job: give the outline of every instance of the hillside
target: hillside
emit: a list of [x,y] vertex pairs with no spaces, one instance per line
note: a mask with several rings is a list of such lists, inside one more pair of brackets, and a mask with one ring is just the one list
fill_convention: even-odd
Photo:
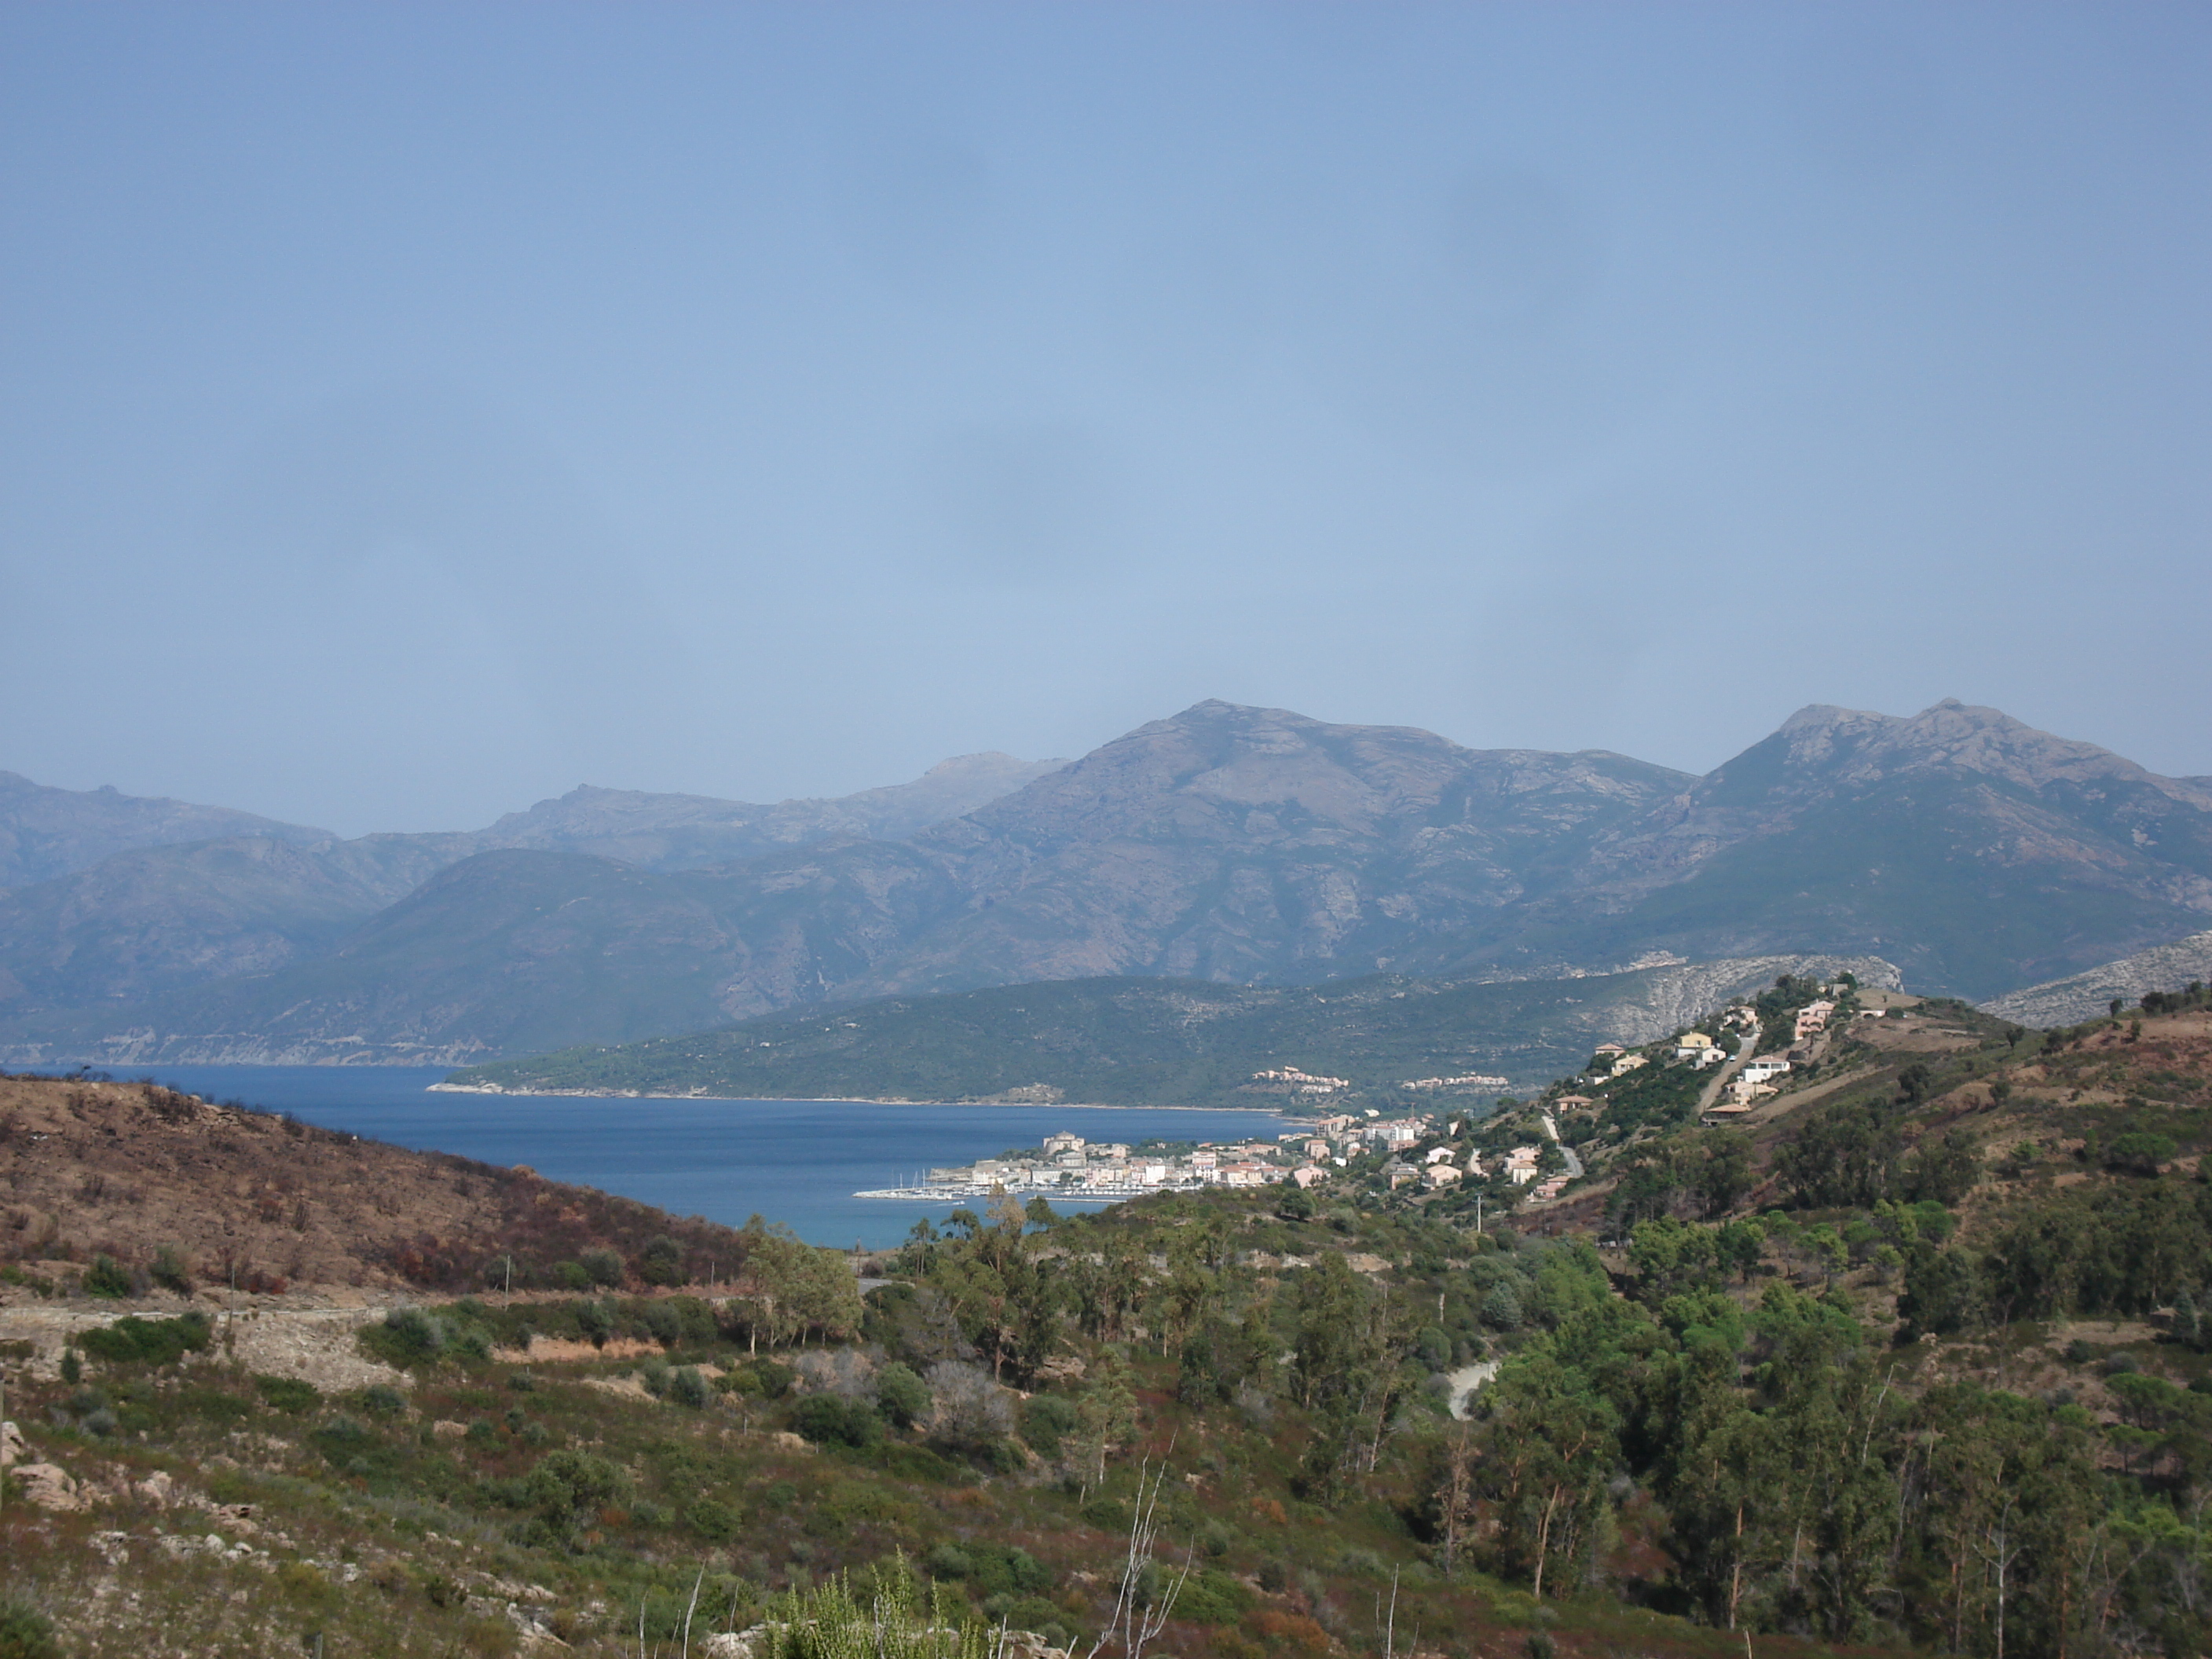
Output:
[[19,1265],[10,1283],[75,1275],[97,1255],[109,1255],[137,1276],[142,1292],[166,1260],[178,1279],[252,1289],[456,1289],[479,1285],[484,1262],[513,1255],[524,1272],[600,1247],[635,1258],[654,1237],[672,1236],[687,1252],[734,1251],[732,1231],[694,1218],[684,1221],[625,1199],[445,1155],[414,1152],[144,1085],[0,1075],[0,1183],[5,1183],[6,1255]]
[[1983,1005],[1986,1012],[2018,1023],[2043,1026],[2076,1024],[2106,1012],[2113,999],[2126,1004],[2137,1002],[2146,992],[2162,991],[2212,979],[2212,931],[2207,931],[2063,978],[2017,991]]
[[[750,1228],[704,1264],[680,1248],[609,1258],[531,1249],[515,1293],[332,1308],[265,1289],[234,1320],[227,1297],[101,1296],[146,1260],[21,1263],[0,1274],[0,1327],[22,1448],[0,1516],[0,1627],[27,1652],[160,1653],[695,1652],[722,1659],[818,1659],[823,1645],[907,1659],[1041,1659],[1090,1651],[1127,1584],[1156,1652],[1204,1659],[1608,1659],[2006,1652],[2018,1658],[2202,1652],[2212,1626],[2199,1587],[2212,1547],[2212,1336],[2201,1315],[2212,1247],[2212,1012],[2199,994],[2046,1035],[1946,1003],[1870,994],[1885,1018],[1839,1025],[1818,1070],[1738,1131],[1624,1121],[1665,1055],[1599,1088],[1583,1196],[1474,1221],[1449,1191],[1392,1186],[1382,1153],[1357,1156],[1319,1186],[1158,1196],[1082,1218],[1000,1205],[858,1265]],[[1396,1159],[1538,1127],[1516,1113],[1446,1136],[1443,1121]],[[167,1109],[163,1096],[125,1091],[82,1139]],[[1819,988],[1795,979],[1760,994],[1759,1012],[1779,1030]],[[213,1206],[234,1203],[228,1172],[204,1184]]]
[[19,892],[1,921],[0,1055],[21,1065],[62,1060],[487,1060],[580,1043],[618,1043],[785,1009],[1060,979],[1146,976],[1253,985],[1318,983],[1386,972],[1456,980],[1543,977],[1658,961],[1839,953],[1895,961],[1917,990],[1982,1000],[2201,931],[2212,909],[2212,795],[2087,744],[2040,733],[1994,710],[1945,702],[1907,720],[1815,707],[1702,780],[1612,754],[1468,750],[1412,728],[1335,726],[1285,712],[1207,702],[1140,728],[963,815],[893,840],[888,829],[1011,777],[1021,764],[984,757],[905,802],[798,814],[777,835],[879,826],[696,869],[718,836],[769,833],[715,802],[584,791],[504,823],[517,847],[474,853],[333,939],[370,888],[349,871],[311,880],[269,857],[233,858],[217,880],[205,856],[165,849],[133,857],[179,861],[173,906],[151,863],[65,893]]
[[[613,1048],[583,1048],[456,1072],[450,1085],[517,1092],[571,1091],[760,1097],[983,1100],[1006,1097],[1120,1105],[1261,1104],[1255,1073],[1287,1066],[1346,1081],[1346,1090],[1282,1103],[1400,1109],[1486,1099],[1577,1066],[1600,1042],[1644,1042],[1785,973],[1856,972],[1869,983],[1895,983],[1894,971],[1881,962],[1759,958],[1555,980],[1453,984],[1383,974],[1317,987],[1242,988],[1194,980],[1117,978],[1066,981],[842,1006],[830,1013],[787,1012],[711,1030]],[[1470,1074],[1503,1076],[1504,1085],[1408,1092],[1405,1081]]]

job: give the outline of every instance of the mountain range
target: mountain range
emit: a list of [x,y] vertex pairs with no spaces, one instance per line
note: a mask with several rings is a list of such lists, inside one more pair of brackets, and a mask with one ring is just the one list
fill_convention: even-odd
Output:
[[701,1030],[799,1006],[1130,975],[1250,985],[1307,983],[1387,973],[1448,981],[1533,979],[1684,961],[1815,954],[1886,957],[1915,989],[1984,1000],[2202,931],[2212,912],[2212,788],[1950,700],[1907,719],[1815,706],[1702,778],[1605,751],[1474,750],[1414,728],[1335,726],[1287,712],[1209,702],[1137,729],[1069,764],[971,757],[898,788],[774,807],[584,788],[476,832],[339,840],[259,819],[187,842],[195,808],[93,801],[79,829],[52,796],[27,785],[44,829],[10,828],[25,872],[110,849],[94,862],[20,887],[0,898],[0,1054],[13,1062],[346,1060],[458,1063]]

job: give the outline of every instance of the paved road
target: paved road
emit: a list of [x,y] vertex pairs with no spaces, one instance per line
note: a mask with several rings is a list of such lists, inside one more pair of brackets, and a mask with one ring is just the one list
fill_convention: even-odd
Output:
[[1584,1166],[1574,1149],[1561,1141],[1555,1121],[1548,1113],[1540,1114],[1541,1124],[1546,1134],[1559,1148],[1566,1164],[1570,1179],[1580,1179],[1585,1173]]
[[1726,1085],[1752,1058],[1756,1045],[1758,1032],[1754,1031],[1739,1033],[1739,1046],[1735,1054],[1723,1065],[1700,1096],[1696,1109],[1700,1117],[1717,1103]]

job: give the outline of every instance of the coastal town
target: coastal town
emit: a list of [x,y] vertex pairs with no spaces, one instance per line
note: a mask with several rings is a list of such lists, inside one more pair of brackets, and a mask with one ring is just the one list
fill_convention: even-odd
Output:
[[[944,1205],[1031,1198],[1098,1205],[1152,1194],[1274,1186],[1364,1191],[1430,1207],[1494,1214],[1551,1205],[1591,1176],[1582,1155],[1668,1125],[1725,1126],[1754,1117],[1770,1100],[1820,1073],[1840,1024],[1904,1013],[1902,1007],[1867,1006],[1847,975],[1832,984],[1790,977],[1653,1042],[1600,1042],[1582,1071],[1519,1101],[1508,1093],[1508,1078],[1473,1073],[1406,1080],[1398,1091],[1462,1096],[1454,1109],[1387,1113],[1383,1107],[1352,1105],[1267,1135],[1224,1142],[1103,1142],[1066,1132],[1048,1136],[1039,1146],[933,1170],[910,1184],[864,1191],[855,1196]],[[1321,1105],[1355,1091],[1346,1079],[1281,1063],[1252,1074],[1254,1086]],[[1915,1000],[1875,992],[1864,1000],[1907,1004]]]

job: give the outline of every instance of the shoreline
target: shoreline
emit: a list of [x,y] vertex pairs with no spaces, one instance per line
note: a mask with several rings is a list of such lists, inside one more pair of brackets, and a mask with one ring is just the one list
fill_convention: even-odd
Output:
[[1289,1116],[1279,1109],[1258,1106],[1217,1106],[1091,1103],[1075,1101],[1036,1102],[1031,1101],[923,1099],[915,1097],[842,1095],[828,1097],[725,1096],[582,1089],[511,1090],[495,1086],[439,1083],[426,1085],[425,1092],[462,1093],[520,1099],[565,1098],[629,1099],[720,1103],[842,1103],[894,1106],[946,1107],[1000,1107],[1010,1109],[1125,1111],[1245,1112],[1279,1118]]

